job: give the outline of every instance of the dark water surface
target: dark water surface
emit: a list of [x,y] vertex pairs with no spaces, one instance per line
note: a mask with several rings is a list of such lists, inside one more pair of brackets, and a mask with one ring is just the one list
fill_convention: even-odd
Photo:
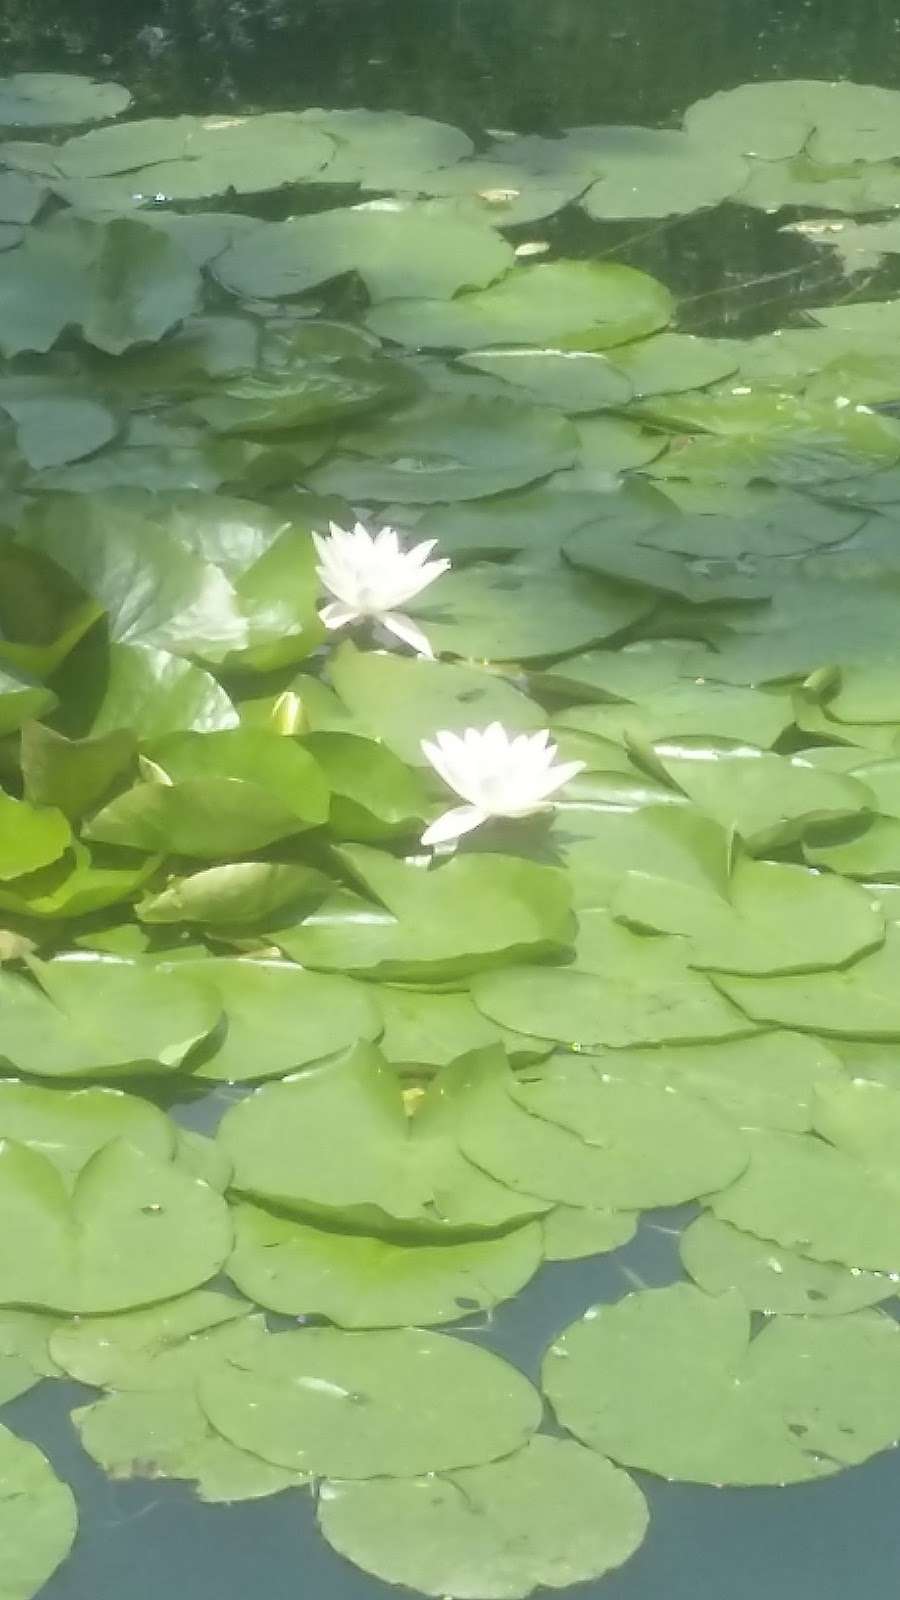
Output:
[[[545,131],[591,121],[667,124],[697,97],[753,79],[839,76],[900,87],[900,0],[509,0],[6,0],[0,6],[3,69],[95,70],[134,89],[137,113],[318,106],[392,108],[436,117],[468,127]],[[4,1413],[13,1428],[40,1444],[76,1492],[82,1516],[76,1551],[44,1591],[45,1600],[378,1600],[398,1594],[342,1562],[315,1532],[312,1497],[296,1493],[231,1508],[203,1508],[175,1483],[111,1484],[79,1449],[67,1413],[87,1391],[54,1382],[21,1398]],[[572,1592],[589,1600],[861,1600],[896,1593],[900,1571],[900,1455],[894,1451],[838,1478],[788,1490],[720,1491],[640,1479],[652,1506],[648,1541],[620,1573]],[[604,247],[658,275],[683,297],[682,326],[743,332],[774,326],[804,305],[837,297],[835,267],[765,215],[724,207],[706,217],[605,229]],[[549,1265],[515,1302],[501,1307],[491,1327],[470,1330],[533,1375],[551,1338],[595,1300],[614,1300],[635,1283],[660,1284],[679,1276],[672,1234],[661,1217],[647,1219],[628,1248],[589,1262]],[[592,250],[595,234],[566,244]],[[878,278],[878,295],[896,288],[890,278]]]

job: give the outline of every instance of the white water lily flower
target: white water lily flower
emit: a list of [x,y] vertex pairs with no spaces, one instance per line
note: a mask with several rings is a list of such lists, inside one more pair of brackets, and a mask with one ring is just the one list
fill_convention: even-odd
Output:
[[422,836],[422,845],[434,845],[451,841],[492,818],[520,818],[550,809],[550,796],[584,769],[586,762],[576,761],[553,766],[559,748],[550,742],[549,730],[512,736],[497,721],[483,730],[468,729],[461,735],[446,731],[437,732],[433,742],[422,741],[422,750],[439,775],[467,804],[447,811]]
[[326,628],[333,630],[363,619],[374,620],[421,655],[431,658],[434,654],[425,635],[411,619],[396,610],[417,595],[451,567],[448,559],[428,560],[438,541],[429,539],[403,552],[396,530],[387,527],[372,535],[359,521],[350,532],[330,522],[330,536],[312,535],[320,561],[316,571],[324,587],[335,598],[318,613]]

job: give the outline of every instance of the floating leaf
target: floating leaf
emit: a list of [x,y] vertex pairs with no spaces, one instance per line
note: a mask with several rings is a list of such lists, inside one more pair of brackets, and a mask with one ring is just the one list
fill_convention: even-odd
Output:
[[38,870],[59,859],[71,842],[71,832],[68,821],[60,810],[47,806],[34,806],[26,801],[17,800],[0,790],[0,880],[8,881]]
[[701,969],[730,973],[771,976],[843,966],[857,956],[876,947],[884,937],[884,922],[870,893],[840,879],[788,864],[742,860],[736,862],[729,888],[728,901],[698,892],[684,896],[679,906],[672,904],[670,882],[635,870],[627,874],[614,901],[615,915],[631,925],[656,931],[686,935],[691,945],[691,963]]
[[597,351],[559,350],[520,347],[502,348],[494,350],[474,350],[467,353],[464,363],[526,391],[538,403],[553,405],[570,414],[589,413],[627,403],[634,395],[633,384],[611,358]]
[[303,971],[286,963],[221,958],[199,962],[180,961],[173,970],[210,988],[219,996],[224,1018],[224,1033],[214,1035],[192,1057],[191,1068],[193,1077],[228,1082],[240,1082],[280,1076],[347,1049],[362,1039],[373,1039],[381,1030],[378,1008],[366,989],[345,978]]
[[[481,1050],[438,1077],[413,1119],[408,1118],[398,1077],[373,1047],[363,1044],[340,1060],[267,1087],[230,1109],[220,1125],[218,1141],[234,1165],[234,1187],[282,1210],[294,1211],[313,1221],[357,1227],[368,1232],[400,1231],[437,1240],[451,1237],[455,1230],[479,1236],[530,1218],[548,1208],[538,1199],[512,1192],[469,1164],[457,1144],[457,1120],[463,1113],[469,1067],[483,1058]],[[337,1123],[343,1128],[341,1146],[337,1158],[329,1133]]]
[[269,924],[273,919],[290,919],[296,908],[320,898],[329,881],[322,874],[307,866],[265,861],[229,862],[182,877],[171,877],[162,891],[146,897],[137,908],[142,922],[154,925],[192,923],[226,931]]
[[475,498],[511,489],[573,464],[578,441],[570,422],[557,414],[512,400],[472,398],[435,403],[417,415],[408,415],[343,435],[341,450],[307,475],[307,483],[317,494],[339,494],[350,500],[367,499],[424,503]]
[[461,289],[487,286],[513,265],[512,248],[489,225],[430,214],[426,208],[398,205],[389,209],[347,208],[260,226],[256,231],[234,242],[215,262],[215,274],[226,289],[246,297],[273,299],[293,296],[347,272],[358,271],[375,303],[400,297],[427,296],[442,301]]
[[[839,1318],[775,1318],[751,1341],[749,1312],[735,1291],[713,1299],[692,1286],[680,1284],[629,1296],[614,1306],[594,1306],[550,1348],[544,1363],[544,1385],[557,1416],[579,1439],[620,1462],[667,1477],[702,1483],[779,1484],[815,1479],[867,1459],[892,1443],[898,1427],[895,1374],[900,1357],[897,1323],[873,1310]],[[696,1428],[697,1413],[715,1420],[715,1427]]]
[[443,1335],[411,1329],[364,1333],[313,1329],[273,1336],[244,1366],[210,1375],[200,1383],[200,1400],[214,1427],[227,1438],[274,1464],[323,1476],[360,1479],[447,1471],[500,1458],[523,1444],[541,1421],[540,1397],[522,1375],[488,1351]]
[[[281,928],[272,934],[281,949],[299,964],[327,971],[340,971],[389,980],[431,981],[458,977],[493,966],[510,964],[526,955],[535,960],[553,956],[568,946],[572,930],[569,887],[562,872],[518,858],[483,853],[457,856],[432,871],[408,864],[358,844],[342,848],[340,856],[350,873],[361,882],[368,897],[343,889],[337,890],[293,928]],[[472,905],[480,907],[477,921],[473,924]]]
[[165,1115],[151,1103],[110,1088],[91,1088],[68,1091],[0,1079],[0,1139],[15,1141],[47,1157],[68,1181],[73,1179],[93,1156],[109,1143],[120,1138],[157,1161],[165,1162],[174,1154],[175,1132]]
[[438,728],[456,732],[498,720],[511,732],[531,732],[545,725],[545,713],[506,677],[469,664],[410,659],[388,654],[359,651],[349,642],[342,645],[330,660],[330,676],[336,690],[364,734],[379,739],[403,760],[418,766],[426,765],[420,743]]
[[0,1149],[0,1189],[4,1210],[12,1225],[0,1249],[0,1300],[7,1304],[43,1307],[79,1314],[115,1311],[182,1294],[216,1274],[230,1250],[231,1231],[225,1202],[203,1183],[119,1140],[107,1145],[89,1160],[76,1180],[71,1198],[53,1164],[25,1146],[6,1141]]
[[18,975],[0,971],[0,1015],[2,1019],[2,1057],[13,1067],[34,1076],[63,1077],[115,1076],[177,1069],[191,1048],[213,1030],[220,1017],[220,1006],[216,992],[175,972],[158,972],[133,962],[80,958],[31,963],[37,983]]
[[[509,1600],[530,1595],[539,1586],[557,1589],[601,1576],[624,1563],[643,1539],[648,1514],[640,1490],[610,1463],[574,1443],[540,1435],[505,1460],[441,1477],[388,1482],[324,1483],[318,1501],[319,1526],[334,1550],[385,1583],[400,1583],[427,1595]],[[401,1542],[395,1537],[398,1526],[410,1530]]]
[[751,1158],[748,1168],[732,1186],[713,1198],[712,1208],[717,1218],[811,1259],[882,1273],[896,1273],[900,1268],[900,1230],[895,1173],[868,1165],[812,1136],[760,1131],[748,1136]]
[[717,986],[756,1021],[841,1037],[889,1041],[900,1037],[900,1012],[896,984],[900,943],[900,929],[889,923],[884,946],[842,971],[816,972],[803,975],[768,978],[715,975]]
[[88,77],[76,74],[50,73],[20,73],[0,80],[0,124],[7,126],[36,127],[42,128],[100,121],[118,116],[127,109],[131,101],[131,94],[123,87],[115,83],[95,81]]
[[844,1315],[892,1297],[897,1287],[890,1277],[807,1259],[796,1251],[785,1249],[747,1233],[706,1213],[689,1226],[680,1239],[681,1261],[693,1280],[708,1294],[720,1296],[735,1288],[751,1311],[778,1314],[829,1316]]
[[719,92],[690,106],[684,120],[691,137],[718,150],[777,160],[806,151],[813,159],[826,163],[880,160],[900,155],[900,138],[897,131],[900,99],[894,90],[843,81],[785,80],[745,84],[735,89]]
[[714,1110],[691,1097],[624,1083],[605,1083],[587,1066],[575,1059],[568,1075],[519,1086],[500,1058],[482,1056],[466,1080],[466,1096],[460,1103],[460,1141],[465,1154],[502,1184],[568,1205],[610,1210],[678,1204],[715,1186],[717,1172],[740,1172],[747,1160],[741,1139]]
[[366,323],[380,337],[420,347],[471,349],[493,344],[555,344],[562,348],[594,350],[625,344],[665,326],[672,316],[672,303],[667,291],[651,277],[619,264],[568,261],[516,269],[489,289],[458,295],[452,300],[408,299],[378,306],[368,313]]
[[79,1383],[121,1391],[150,1393],[181,1389],[192,1384],[201,1373],[225,1359],[239,1359],[267,1337],[263,1317],[251,1314],[247,1303],[235,1297],[208,1290],[196,1290],[169,1302],[111,1316],[83,1317],[60,1325],[53,1336],[54,1359],[62,1370]]
[[246,1204],[235,1210],[235,1249],[226,1269],[238,1288],[269,1309],[294,1316],[317,1314],[344,1328],[353,1329],[449,1323],[471,1313],[487,1311],[522,1288],[536,1272],[542,1259],[542,1234],[534,1222],[499,1237],[459,1243],[409,1243],[329,1231]]
[[89,823],[87,834],[103,843],[211,860],[250,851],[326,821],[329,795],[322,774],[313,759],[294,742],[256,730],[242,729],[205,734],[176,733],[154,744],[154,760],[165,779],[141,783],[107,804]]
[[628,1243],[636,1231],[637,1218],[634,1212],[606,1210],[586,1207],[557,1205],[542,1220],[544,1256],[548,1260],[577,1260],[614,1250]]
[[555,655],[594,643],[624,630],[646,612],[649,604],[641,596],[613,585],[572,576],[563,566],[553,569],[509,563],[477,565],[445,576],[433,601],[425,596],[417,611],[434,649],[467,658],[486,660],[527,660]]
[[256,1499],[306,1484],[305,1475],[280,1469],[223,1439],[211,1427],[191,1390],[173,1390],[162,1393],[117,1392],[89,1406],[79,1408],[71,1414],[83,1449],[114,1480],[137,1478],[171,1478],[191,1482],[203,1502],[217,1504]]
[[37,1448],[0,1427],[0,1535],[3,1551],[3,1600],[32,1600],[68,1555],[76,1535],[77,1517],[75,1501],[70,1488],[56,1477],[48,1461]]

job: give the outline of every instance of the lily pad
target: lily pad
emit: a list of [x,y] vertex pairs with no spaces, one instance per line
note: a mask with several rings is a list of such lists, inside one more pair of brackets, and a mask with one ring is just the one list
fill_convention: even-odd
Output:
[[[459,855],[432,871],[396,860],[384,853],[360,845],[344,847],[339,854],[348,871],[361,882],[365,894],[338,888],[294,928],[280,928],[272,934],[281,950],[305,967],[389,980],[428,982],[459,977],[497,965],[507,965],[524,957],[543,960],[568,948],[572,932],[569,885],[559,870],[518,858],[486,853]],[[477,921],[473,926],[472,905],[480,907]]]
[[264,1319],[239,1298],[208,1290],[197,1290],[169,1302],[111,1316],[81,1317],[58,1326],[54,1335],[54,1359],[62,1370],[79,1383],[124,1392],[157,1393],[191,1386],[199,1374],[224,1359],[239,1358],[267,1336]]
[[57,1318],[40,1313],[13,1309],[0,1312],[0,1406],[27,1392],[45,1377],[59,1376],[59,1369],[49,1354],[49,1338],[57,1324]]
[[71,842],[71,829],[62,811],[50,806],[34,806],[23,800],[17,800],[0,789],[0,881],[9,881],[42,868],[59,859]]
[[629,1242],[637,1230],[638,1219],[634,1212],[561,1205],[556,1205],[542,1220],[544,1257],[549,1261],[583,1259],[618,1249]]
[[86,830],[89,837],[104,843],[213,860],[258,849],[272,842],[326,821],[329,794],[322,775],[314,760],[293,741],[255,730],[243,729],[205,734],[174,734],[155,744],[153,780],[137,785],[112,801],[93,817]]
[[839,967],[880,944],[884,936],[884,920],[870,893],[841,879],[788,864],[739,859],[734,868],[726,904],[720,898],[695,891],[673,905],[668,881],[631,870],[623,881],[614,902],[615,916],[641,929],[682,934],[690,940],[692,965],[704,970],[770,976]]
[[267,1308],[288,1315],[321,1315],[343,1328],[355,1329],[450,1323],[470,1314],[487,1311],[519,1291],[537,1271],[543,1256],[541,1228],[533,1222],[497,1238],[457,1243],[408,1243],[321,1229],[244,1203],[235,1210],[235,1248],[226,1270],[239,1289]]
[[559,654],[594,643],[623,631],[649,610],[649,601],[616,585],[574,576],[562,565],[558,569],[514,563],[484,564],[446,575],[432,602],[426,595],[416,610],[434,649],[469,659],[525,661]]
[[350,500],[398,501],[427,504],[476,498],[515,488],[573,464],[578,438],[568,420],[551,411],[528,406],[516,400],[472,398],[431,403],[418,414],[407,415],[341,436],[341,450],[308,473],[305,481],[317,494],[339,494]]
[[[334,1550],[383,1582],[398,1583],[441,1600],[514,1600],[531,1595],[538,1586],[554,1589],[600,1577],[625,1562],[642,1541],[648,1512],[639,1489],[623,1472],[572,1442],[540,1435],[505,1460],[441,1477],[366,1483],[327,1482],[321,1487],[318,1503],[319,1526]],[[401,1543],[394,1537],[398,1526],[411,1530]]]
[[341,1052],[363,1039],[374,1039],[382,1028],[378,1008],[366,989],[343,977],[307,972],[286,963],[222,958],[198,962],[180,961],[172,970],[209,988],[220,998],[225,1023],[191,1059],[191,1073],[194,1078],[234,1083],[280,1076]]
[[153,925],[195,923],[214,931],[230,931],[268,925],[274,920],[290,918],[297,908],[320,898],[329,881],[315,869],[303,865],[283,862],[248,861],[230,863],[205,869],[183,877],[171,876],[164,888],[142,900],[137,910],[141,922]]
[[131,101],[131,93],[121,85],[109,82],[99,82],[78,74],[50,73],[19,73],[0,81],[0,124],[10,127],[36,127],[43,128],[101,121],[118,116],[127,109]]
[[0,1250],[0,1300],[7,1304],[41,1307],[79,1314],[117,1311],[184,1293],[211,1278],[223,1264],[231,1244],[231,1229],[226,1203],[203,1183],[119,1140],[107,1145],[90,1159],[77,1178],[71,1197],[53,1163],[25,1146],[6,1141],[0,1148],[0,1186],[5,1214],[13,1223]]
[[375,303],[401,297],[425,296],[444,301],[461,289],[481,288],[499,277],[513,265],[512,247],[489,225],[432,215],[426,208],[400,204],[392,209],[347,208],[265,225],[236,241],[214,262],[215,275],[228,291],[246,297],[272,299],[294,296],[350,271],[358,272]]
[[78,1520],[74,1496],[68,1486],[57,1478],[45,1456],[35,1446],[0,1427],[0,1535],[4,1552],[3,1589],[4,1600],[32,1600],[68,1555],[75,1538]]
[[348,642],[342,645],[331,658],[329,668],[332,684],[362,733],[380,740],[404,761],[420,767],[426,765],[420,743],[438,728],[455,732],[500,721],[510,732],[532,732],[546,725],[546,714],[506,676],[473,665],[403,658],[382,652],[361,652]]
[[473,350],[466,354],[464,365],[475,368],[525,391],[537,402],[555,406],[571,415],[593,412],[626,404],[633,398],[635,390],[631,381],[611,358],[598,351],[559,350],[521,347],[500,348],[493,350]]
[[70,1091],[0,1079],[0,1138],[24,1145],[49,1159],[69,1182],[107,1144],[120,1138],[157,1161],[165,1162],[174,1155],[175,1131],[162,1111],[149,1102],[110,1088],[95,1087]]
[[640,338],[667,325],[674,309],[668,291],[652,278],[629,267],[607,263],[562,261],[516,269],[488,289],[457,295],[453,300],[406,299],[374,307],[366,317],[367,325],[382,338],[417,347],[471,349],[493,344],[552,344],[564,349],[604,350]]
[[[750,1314],[736,1291],[712,1299],[693,1286],[681,1284],[628,1296],[614,1306],[594,1306],[549,1349],[542,1381],[559,1420],[585,1443],[621,1462],[669,1478],[712,1484],[779,1484],[812,1480],[865,1460],[892,1444],[898,1425],[896,1371],[900,1356],[897,1323],[873,1310],[837,1318],[775,1318],[752,1340]],[[715,1427],[696,1428],[697,1413],[715,1421]]]
[[351,1333],[324,1328],[272,1336],[252,1360],[200,1380],[200,1400],[214,1427],[233,1442],[274,1464],[320,1476],[360,1479],[439,1473],[498,1459],[524,1444],[541,1422],[541,1398],[522,1375],[488,1351],[444,1335],[412,1329]]
[[900,1223],[898,1219],[896,1173],[881,1167],[868,1165],[810,1135],[758,1131],[748,1136],[751,1158],[744,1175],[710,1202],[716,1217],[813,1260],[881,1273],[896,1273],[900,1267]]
[[191,1482],[202,1502],[216,1504],[256,1499],[306,1485],[306,1475],[278,1468],[222,1438],[210,1426],[192,1390],[175,1389],[161,1393],[127,1392],[110,1395],[94,1404],[76,1409],[71,1415],[84,1451],[115,1481],[136,1478],[169,1478]]
[[706,1213],[686,1229],[679,1244],[682,1263],[693,1280],[708,1294],[720,1296],[735,1288],[750,1310],[770,1315],[779,1314],[819,1316],[844,1315],[893,1297],[897,1285],[888,1276],[816,1261],[745,1232]]
[[[484,1051],[464,1058],[438,1077],[413,1118],[408,1117],[398,1077],[373,1047],[362,1044],[339,1061],[299,1074],[285,1083],[266,1087],[229,1110],[220,1125],[218,1142],[234,1164],[234,1189],[311,1221],[381,1233],[400,1233],[442,1240],[460,1232],[472,1238],[525,1221],[547,1209],[540,1199],[515,1193],[476,1170],[463,1156],[457,1140],[457,1123],[463,1113],[469,1069],[479,1067]],[[335,1159],[330,1130],[338,1123],[342,1129],[340,1160]]]
[[30,964],[36,980],[0,970],[0,1013],[2,1020],[2,1057],[12,1067],[33,1076],[84,1078],[177,1070],[192,1047],[209,1034],[220,1020],[221,1008],[216,992],[175,972],[159,972],[132,962],[78,957]]
[[516,1190],[539,1193],[547,1201],[606,1210],[624,1210],[680,1203],[707,1191],[720,1171],[739,1172],[747,1161],[741,1138],[712,1108],[690,1097],[623,1083],[605,1084],[584,1064],[574,1059],[570,1077],[519,1085],[500,1058],[481,1056],[466,1080],[467,1093],[460,1105],[459,1137],[465,1155],[498,1181]]
[[900,947],[900,928],[889,923],[884,945],[842,971],[818,972],[795,976],[762,978],[715,975],[716,985],[756,1021],[833,1036],[875,1040],[900,1039],[900,1010],[896,985]]
[[785,80],[745,84],[735,89],[719,92],[691,106],[683,119],[692,138],[717,149],[776,161],[806,151],[813,159],[826,163],[884,160],[900,154],[898,127],[900,99],[894,90],[846,81]]

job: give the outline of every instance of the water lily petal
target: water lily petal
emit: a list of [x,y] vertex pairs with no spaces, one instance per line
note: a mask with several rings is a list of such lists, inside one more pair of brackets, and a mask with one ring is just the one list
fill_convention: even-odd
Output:
[[335,603],[329,603],[320,610],[319,615],[321,621],[327,629],[332,630],[342,627],[358,619],[360,615],[358,611],[345,604]]
[[380,616],[379,620],[386,629],[419,654],[429,659],[434,659],[433,651],[426,636],[409,617],[389,612]]
[[422,846],[431,846],[452,841],[479,826],[488,820],[487,814],[473,806],[463,806],[451,809],[440,816],[424,833],[421,840]]

